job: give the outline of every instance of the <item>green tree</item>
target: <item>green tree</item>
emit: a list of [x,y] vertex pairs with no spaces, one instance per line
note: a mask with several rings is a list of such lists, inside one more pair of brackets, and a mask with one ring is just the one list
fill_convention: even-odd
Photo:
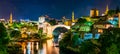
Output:
[[79,18],[77,22],[75,23],[78,24],[85,24],[83,23],[87,22],[87,20],[82,18]]
[[72,33],[73,32],[69,31],[68,32],[64,34],[62,40],[59,42],[60,54],[74,54],[76,53],[72,51],[67,48],[67,47],[72,45],[73,44],[71,40],[72,40]]
[[12,27],[16,28],[20,28],[20,23],[16,22],[15,21],[12,25]]
[[0,54],[6,54],[7,53],[6,50],[8,48],[6,48],[9,41],[8,35],[7,31],[5,27],[1,22],[0,24]]
[[56,25],[57,23],[55,19],[51,20],[48,22],[52,25]]
[[117,12],[114,10],[109,10],[108,12],[108,16],[112,16]]
[[0,44],[5,45],[8,43],[8,35],[7,31],[5,27],[1,22],[0,24]]
[[107,54],[119,54],[119,52],[116,44],[112,43],[112,45],[110,47],[106,48]]
[[12,30],[14,31],[11,31],[10,35],[13,39],[13,36],[15,38],[19,38],[21,36],[21,32],[17,30]]
[[97,41],[97,40],[92,39],[90,40],[86,40],[79,46],[81,46],[80,49],[81,52],[79,53],[84,54],[96,54],[100,53],[99,45],[100,47],[100,45]]
[[40,39],[44,39],[48,37],[47,36],[44,32],[43,34],[43,29],[39,29],[38,34]]
[[[120,34],[119,34],[120,33],[120,29],[119,28],[110,28],[108,30],[105,30],[105,32],[100,37],[99,41],[101,44],[100,50],[102,51],[100,52],[101,54],[108,54],[110,51],[113,51],[116,50],[115,52],[112,52],[113,54],[117,54],[117,53],[120,52],[119,48],[120,48],[120,43],[119,44]],[[112,50],[110,49],[113,48]],[[117,52],[117,51],[119,51]],[[113,47],[114,47],[114,48]]]
[[39,36],[42,36],[43,32],[43,29],[39,29],[38,34],[39,32]]

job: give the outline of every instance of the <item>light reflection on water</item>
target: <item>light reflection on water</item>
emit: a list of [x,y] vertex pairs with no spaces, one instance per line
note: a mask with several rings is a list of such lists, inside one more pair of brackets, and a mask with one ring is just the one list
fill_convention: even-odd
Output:
[[25,45],[25,42],[22,42],[22,50],[24,54],[46,54],[44,48],[45,48],[43,44],[43,46],[40,50],[39,42],[27,42]]
[[[21,50],[22,54],[59,54],[59,48],[57,47],[53,47],[53,43],[52,40],[48,40],[44,43],[36,42],[17,42],[17,45],[18,43],[21,47],[20,48],[22,51]],[[19,53],[18,52],[18,54],[19,54]]]

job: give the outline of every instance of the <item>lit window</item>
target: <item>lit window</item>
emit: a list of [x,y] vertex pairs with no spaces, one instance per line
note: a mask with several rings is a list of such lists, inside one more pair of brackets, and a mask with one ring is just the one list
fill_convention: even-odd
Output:
[[101,33],[104,31],[102,29],[98,29],[98,32]]

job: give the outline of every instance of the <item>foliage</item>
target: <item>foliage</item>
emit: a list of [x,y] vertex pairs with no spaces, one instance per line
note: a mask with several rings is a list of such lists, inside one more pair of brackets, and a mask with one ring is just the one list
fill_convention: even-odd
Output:
[[104,30],[104,32],[105,33],[101,34],[100,38],[96,40],[96,39],[85,40],[80,44],[78,44],[77,40],[80,38],[79,35],[74,35],[74,32],[80,33],[77,31],[73,31],[75,32],[68,31],[70,32],[65,33],[63,38],[59,43],[60,48],[60,52],[63,52],[60,54],[68,54],[72,53],[73,54],[119,54],[120,52],[120,41],[119,43],[120,39],[120,29],[118,28],[111,28]]
[[[78,21],[78,23],[77,21],[73,27],[72,25],[72,30],[68,32],[64,35],[64,38],[59,42],[60,46],[59,44],[60,48],[60,51],[65,52],[62,54],[71,54],[69,53],[76,54],[81,54],[79,53],[85,54],[90,53],[94,54],[99,52],[100,51],[95,52],[97,48],[97,45],[92,43],[92,41],[84,41],[86,42],[82,43],[83,40],[82,39],[85,32],[81,31],[80,32],[80,27],[85,25],[92,26],[87,24],[90,23],[86,21],[86,19],[79,18]],[[93,23],[91,22],[90,22],[91,24]],[[90,48],[89,49],[89,50],[86,49]],[[91,50],[92,47],[93,50]],[[71,31],[72,31],[72,32],[71,33]],[[77,34],[79,35],[76,35]],[[87,46],[89,47],[86,47]],[[92,51],[89,51],[90,50]],[[68,51],[70,52],[67,52]]]
[[42,39],[48,38],[47,37],[47,35],[43,33],[43,29],[39,29],[38,34],[39,38]]
[[82,43],[80,49],[80,53],[83,54],[97,54],[101,51],[100,50],[98,47],[100,46],[98,42],[97,44],[97,40],[91,39],[92,40],[87,40]]
[[[119,38],[120,40],[120,36],[119,32],[120,34],[120,29],[116,28],[110,28],[112,29],[108,28],[110,29],[106,30],[105,31],[101,36],[99,40],[100,44],[101,42],[101,47],[100,48],[101,52],[99,53],[103,54],[107,54],[111,52],[110,51],[114,54],[118,54],[120,52],[119,47],[120,49],[120,45]],[[112,47],[113,49],[111,49]],[[114,52],[112,52],[113,50]],[[114,47],[115,48],[113,48],[113,47]],[[116,50],[117,51],[115,51],[115,50]]]
[[75,23],[78,24],[85,24],[83,23],[87,22],[87,20],[82,18],[79,18],[77,22]]
[[51,20],[48,22],[52,25],[56,25],[57,24],[55,19]]
[[114,14],[118,14],[120,11],[119,6],[117,6],[115,10],[109,10],[108,12],[108,16],[113,16]]
[[108,16],[112,16],[117,12],[114,10],[109,10],[108,12]]
[[5,45],[8,43],[8,35],[7,31],[5,27],[1,22],[0,24],[0,44]]
[[20,28],[20,23],[14,22],[12,26],[15,28]]
[[72,35],[71,31],[68,31],[68,32],[64,34],[62,40],[59,42],[60,54],[68,54],[75,53],[73,52],[67,48],[67,46],[71,46],[72,44],[71,40],[72,36],[70,35]]
[[112,45],[110,47],[106,48],[107,54],[119,54],[119,52],[116,44],[112,43]]
[[13,30],[12,32],[11,30],[10,36],[13,37],[17,38],[21,36],[21,32],[17,30]]
[[6,49],[6,45],[7,45],[9,40],[7,31],[5,27],[1,22],[0,24],[0,54],[7,54]]

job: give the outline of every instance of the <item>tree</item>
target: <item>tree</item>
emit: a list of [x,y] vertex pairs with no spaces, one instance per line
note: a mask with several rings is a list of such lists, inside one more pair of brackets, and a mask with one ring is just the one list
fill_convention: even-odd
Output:
[[117,12],[114,10],[109,10],[108,12],[108,16],[112,16]]
[[67,50],[67,46],[71,46],[73,44],[71,40],[72,40],[72,33],[73,32],[69,31],[68,32],[64,34],[62,40],[59,42],[60,54],[73,54],[74,52],[68,49]]
[[48,36],[44,33],[43,34],[43,29],[39,29],[38,34],[40,39],[44,39]]
[[13,38],[13,37],[17,38],[21,36],[21,32],[17,30],[13,30],[10,34],[11,37]]
[[8,35],[7,31],[5,27],[1,22],[0,24],[0,44],[5,45],[8,43]]
[[80,53],[83,54],[96,54],[100,53],[99,45],[100,47],[100,44],[96,41],[98,40],[91,39],[90,40],[86,40],[79,46],[81,46],[80,49]]
[[42,36],[43,30],[44,29],[39,29],[38,34],[39,32],[39,36]]
[[52,25],[56,25],[57,24],[55,19],[51,20],[48,22]]
[[83,23],[87,22],[87,20],[82,18],[79,18],[77,22],[75,23],[78,24],[85,24]]
[[[112,53],[113,54],[119,54],[120,50],[119,51],[120,45],[119,41],[120,37],[120,33],[119,35],[120,31],[120,29],[118,28],[110,28],[104,31],[104,32],[100,37],[99,41],[97,41],[101,43],[101,47],[100,48],[101,52],[99,53],[104,54],[109,54],[111,51]],[[112,52],[113,50],[115,52]]]
[[106,48],[107,54],[119,54],[119,52],[116,44],[112,43],[112,45],[110,47]]
[[[89,23],[92,24],[89,22],[86,21],[88,20],[81,18],[79,18],[77,22],[76,22],[74,26],[76,26],[77,24],[78,27],[76,31],[77,32],[80,34],[81,38],[85,37],[84,36],[85,31],[86,33],[85,29],[89,30],[88,29],[90,28],[87,27],[90,27]],[[83,32],[83,30],[84,30],[84,31]]]
[[7,48],[6,44],[7,45],[9,40],[7,31],[5,27],[1,22],[0,25],[0,54],[6,54],[7,52],[6,51],[6,46]]

